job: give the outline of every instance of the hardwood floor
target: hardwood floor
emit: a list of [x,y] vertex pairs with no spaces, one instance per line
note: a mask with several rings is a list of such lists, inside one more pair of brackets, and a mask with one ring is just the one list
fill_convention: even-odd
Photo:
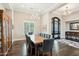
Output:
[[9,51],[7,55],[8,56],[26,56],[27,54],[26,41],[25,40],[22,40],[14,42],[13,46]]
[[[55,41],[52,53],[53,53],[53,56],[79,56],[79,49],[66,45]],[[13,46],[9,52],[8,52],[7,56],[28,56],[30,54],[27,54],[31,51],[27,50],[29,49],[25,47],[28,47],[26,45],[26,41],[25,40],[22,40],[14,42]]]

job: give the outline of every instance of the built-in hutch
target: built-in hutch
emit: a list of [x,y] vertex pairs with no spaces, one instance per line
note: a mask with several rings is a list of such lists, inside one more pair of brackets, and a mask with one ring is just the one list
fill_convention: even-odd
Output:
[[0,10],[0,55],[7,55],[8,51],[10,48],[12,44],[12,37],[11,24],[11,18],[2,10]]

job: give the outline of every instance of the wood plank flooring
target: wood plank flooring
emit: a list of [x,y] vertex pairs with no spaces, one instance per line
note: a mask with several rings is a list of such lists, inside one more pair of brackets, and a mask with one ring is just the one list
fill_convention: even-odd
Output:
[[[77,48],[72,47],[58,42],[55,42],[54,45],[52,53],[53,53],[53,56],[79,56],[79,49]],[[15,41],[12,48],[10,50],[7,55],[8,56],[28,56],[29,55],[29,51],[27,47],[26,42],[25,40],[21,40],[19,41]]]

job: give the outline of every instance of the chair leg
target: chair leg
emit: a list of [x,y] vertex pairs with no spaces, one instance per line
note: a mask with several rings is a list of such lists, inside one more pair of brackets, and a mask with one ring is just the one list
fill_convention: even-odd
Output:
[[39,53],[37,45],[35,47],[35,55],[38,55]]
[[45,54],[49,56],[52,56],[51,51],[47,52]]
[[43,51],[43,55],[44,57],[44,53]]
[[30,53],[30,57],[32,54],[32,47],[30,45],[30,50],[31,48]]
[[52,50],[50,53],[52,57]]
[[38,54],[39,57],[39,53],[40,53],[39,51],[37,52]]
[[37,53],[37,47],[35,45],[35,57]]
[[48,53],[49,56],[52,56],[52,52],[50,50]]

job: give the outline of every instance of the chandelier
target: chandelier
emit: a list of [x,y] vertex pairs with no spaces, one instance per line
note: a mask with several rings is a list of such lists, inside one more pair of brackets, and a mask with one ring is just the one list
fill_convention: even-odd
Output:
[[69,15],[71,12],[70,7],[68,6],[66,6],[65,11],[65,15]]
[[36,18],[38,15],[37,11],[36,13],[34,9],[35,8],[30,8],[31,12],[31,18],[36,19]]

